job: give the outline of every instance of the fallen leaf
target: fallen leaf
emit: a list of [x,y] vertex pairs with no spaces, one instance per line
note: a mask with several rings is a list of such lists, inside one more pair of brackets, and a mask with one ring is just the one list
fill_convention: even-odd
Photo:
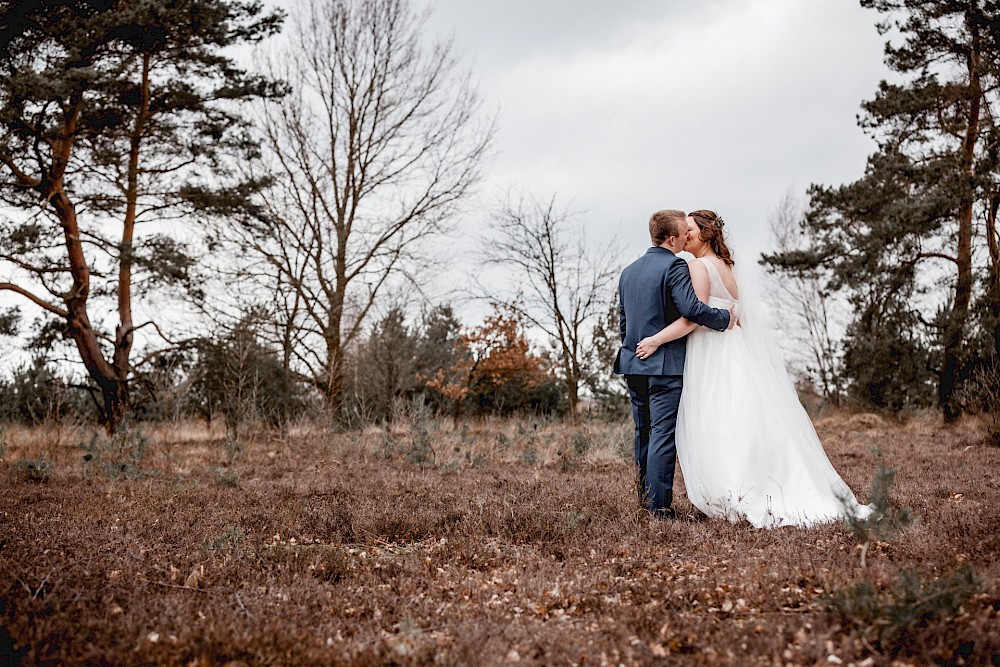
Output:
[[199,588],[199,584],[203,581],[204,575],[204,565],[199,565],[194,568],[185,580],[185,586],[189,588],[195,589]]

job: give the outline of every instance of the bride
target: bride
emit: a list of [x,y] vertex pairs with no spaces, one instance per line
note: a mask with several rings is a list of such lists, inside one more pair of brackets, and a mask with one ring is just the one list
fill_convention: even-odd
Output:
[[686,359],[676,435],[677,453],[689,500],[706,515],[737,521],[744,518],[756,527],[805,526],[845,517],[849,513],[861,517],[871,510],[860,504],[832,466],[787,373],[770,330],[752,298],[742,292],[733,271],[735,265],[723,235],[724,221],[710,210],[700,210],[689,214],[687,251],[696,257],[688,263],[696,295],[707,305],[724,309],[735,302],[740,325],[722,333],[704,329],[683,318],[639,342],[636,355],[644,359],[666,342],[688,335]]

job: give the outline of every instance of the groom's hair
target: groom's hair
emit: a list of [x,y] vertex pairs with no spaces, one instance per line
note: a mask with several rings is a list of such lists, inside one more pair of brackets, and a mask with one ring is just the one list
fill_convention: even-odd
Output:
[[687,215],[684,211],[667,209],[658,211],[652,214],[649,221],[649,231],[651,240],[654,245],[660,245],[668,238],[672,236],[680,236],[685,232],[687,223],[686,220]]

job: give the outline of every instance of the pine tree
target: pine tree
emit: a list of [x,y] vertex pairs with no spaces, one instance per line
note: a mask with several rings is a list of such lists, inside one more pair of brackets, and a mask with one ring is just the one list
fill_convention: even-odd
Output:
[[[0,165],[6,176],[0,184],[0,200],[18,211],[17,219],[0,219],[0,266],[13,271],[14,279],[0,283],[0,289],[17,293],[63,323],[65,335],[74,343],[83,366],[104,395],[100,418],[112,429],[128,414],[135,331],[148,326],[166,339],[157,321],[135,322],[135,300],[158,288],[197,290],[192,252],[167,223],[190,215],[201,206],[238,206],[258,184],[234,180],[227,166],[254,150],[239,114],[238,102],[281,92],[275,83],[240,70],[222,49],[262,39],[280,28],[281,12],[264,13],[261,3],[218,0],[141,0],[0,1]],[[161,225],[159,233],[144,232],[148,223]]]
[[[879,31],[899,38],[886,43],[886,64],[899,75],[899,83],[882,82],[874,99],[864,102],[859,124],[878,141],[878,151],[869,157],[864,177],[841,187],[812,186],[810,211],[804,223],[817,244],[804,251],[765,256],[764,262],[787,272],[820,265],[833,269],[832,288],[846,289],[857,312],[847,342],[848,375],[869,401],[882,405],[879,395],[866,390],[892,384],[919,399],[925,383],[937,381],[937,401],[949,421],[960,412],[953,398],[964,365],[979,352],[970,348],[975,325],[990,327],[1000,353],[997,229],[996,217],[1000,192],[1000,130],[997,93],[1000,83],[1000,4],[996,0],[862,0],[862,6],[882,13]],[[922,356],[931,354],[933,375],[921,373]],[[859,378],[850,365],[851,358],[864,361],[852,367],[880,377]],[[977,288],[980,307],[991,317],[974,318]],[[988,257],[974,251],[979,245],[988,245]],[[931,303],[943,303],[938,313],[928,313]]]

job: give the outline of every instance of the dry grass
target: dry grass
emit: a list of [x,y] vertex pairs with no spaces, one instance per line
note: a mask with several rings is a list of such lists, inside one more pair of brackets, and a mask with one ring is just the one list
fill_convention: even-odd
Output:
[[[858,567],[858,546],[844,526],[764,531],[701,518],[680,492],[676,522],[650,522],[632,501],[629,423],[566,425],[521,420],[463,423],[400,420],[390,428],[338,435],[307,425],[237,445],[194,424],[161,427],[116,443],[93,441],[85,428],[4,430],[0,521],[0,660],[28,664],[495,664],[510,661],[538,664],[834,664],[832,656],[846,664],[998,664],[1000,660],[1000,504],[1000,449],[983,446],[973,423],[946,430],[928,415],[900,425],[859,415],[833,415],[817,422],[837,470],[864,497],[875,470],[874,446],[879,444],[888,462],[902,468],[892,498],[919,514],[919,523],[898,540],[873,546],[865,572]],[[870,636],[827,610],[825,595],[867,580],[879,591],[890,592],[901,568],[916,570],[928,581],[966,564],[974,566],[981,586],[959,611],[909,627],[893,647],[871,645]],[[53,463],[46,482],[32,482],[16,463],[43,454]]]

